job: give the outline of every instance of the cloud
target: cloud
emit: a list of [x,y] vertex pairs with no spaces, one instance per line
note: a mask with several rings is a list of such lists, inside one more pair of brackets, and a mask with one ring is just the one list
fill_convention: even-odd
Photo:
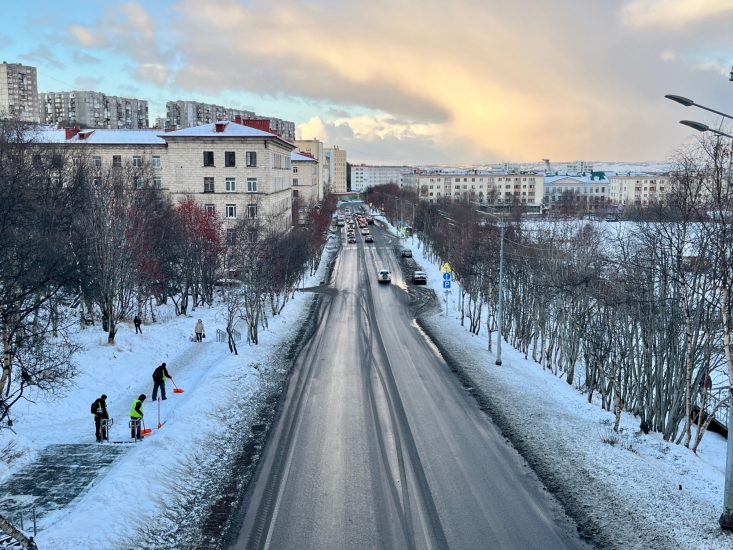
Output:
[[0,48],[8,47],[13,43],[13,39],[9,36],[5,35],[0,35]]
[[78,77],[74,80],[74,84],[75,88],[86,90],[95,90],[100,83],[104,81],[104,77],[102,76],[97,78],[91,77]]
[[622,19],[625,24],[634,27],[648,27],[655,26],[677,28],[713,19],[722,16],[733,15],[733,3],[729,0],[633,0],[624,6],[622,10]]
[[66,68],[66,65],[56,57],[55,53],[47,46],[39,46],[28,53],[17,55],[20,60],[33,62],[35,64],[50,66],[57,68]]
[[69,32],[78,44],[81,46],[89,48],[103,48],[108,46],[109,42],[104,32],[99,30],[86,28],[79,25],[70,25],[68,28]]
[[71,56],[72,54],[72,60],[77,64],[98,64],[102,61],[99,57],[93,56],[89,54],[82,51],[73,50]]

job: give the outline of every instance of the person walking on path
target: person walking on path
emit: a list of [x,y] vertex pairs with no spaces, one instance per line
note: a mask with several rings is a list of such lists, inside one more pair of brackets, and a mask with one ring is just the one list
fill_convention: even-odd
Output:
[[140,394],[138,398],[133,401],[130,412],[131,426],[131,437],[137,439],[142,439],[141,434],[141,425],[144,414],[144,408],[143,403],[146,398],[146,394]]
[[141,320],[137,314],[134,318],[134,323],[137,335],[139,333],[142,334],[141,325]]
[[203,335],[205,331],[204,332],[204,327],[203,323],[201,319],[198,319],[198,321],[195,327],[196,339],[197,342],[202,342]]
[[103,419],[109,419],[106,402],[107,396],[104,394],[92,403],[92,412],[94,416],[96,442],[100,443],[107,438],[107,434],[103,432],[101,424]]
[[171,378],[171,376],[168,372],[164,361],[162,364],[155,369],[153,375],[154,386],[152,396],[153,401],[157,400],[158,389],[160,389],[161,395],[162,400],[166,400],[166,393],[165,382],[166,378]]

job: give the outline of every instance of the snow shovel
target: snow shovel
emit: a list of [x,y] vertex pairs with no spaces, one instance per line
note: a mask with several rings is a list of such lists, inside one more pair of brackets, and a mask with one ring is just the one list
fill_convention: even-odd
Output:
[[160,429],[162,426],[162,424],[160,420],[160,408],[161,398],[159,397],[157,401],[158,405],[158,424],[157,428]]
[[152,428],[148,429],[149,428],[145,428],[144,419],[140,419],[142,420],[143,429],[141,431],[141,436],[144,437],[151,434],[152,432]]
[[173,393],[178,393],[176,394],[184,393],[184,390],[176,386],[176,385],[172,378],[171,377],[171,382],[172,382],[174,386]]

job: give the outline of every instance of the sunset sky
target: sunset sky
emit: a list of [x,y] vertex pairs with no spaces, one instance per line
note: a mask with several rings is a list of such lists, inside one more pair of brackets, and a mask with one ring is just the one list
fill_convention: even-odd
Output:
[[718,125],[719,120],[696,108],[685,108],[663,98],[665,94],[679,94],[718,110],[733,112],[733,82],[727,81],[733,60],[733,0],[280,0],[148,0],[143,2],[30,0],[2,3],[3,24],[0,28],[0,61],[19,62],[38,67],[39,91],[92,90],[149,100],[151,125],[157,116],[165,116],[165,101],[190,98],[294,121],[300,138],[315,138],[347,149],[349,162],[425,164],[552,161],[662,161],[693,132],[677,123],[684,118]]

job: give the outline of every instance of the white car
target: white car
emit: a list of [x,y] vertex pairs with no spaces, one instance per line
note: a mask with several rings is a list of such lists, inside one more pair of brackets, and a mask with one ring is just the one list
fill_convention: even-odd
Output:
[[391,281],[391,272],[387,270],[383,269],[378,272],[378,282],[381,283],[390,283]]

